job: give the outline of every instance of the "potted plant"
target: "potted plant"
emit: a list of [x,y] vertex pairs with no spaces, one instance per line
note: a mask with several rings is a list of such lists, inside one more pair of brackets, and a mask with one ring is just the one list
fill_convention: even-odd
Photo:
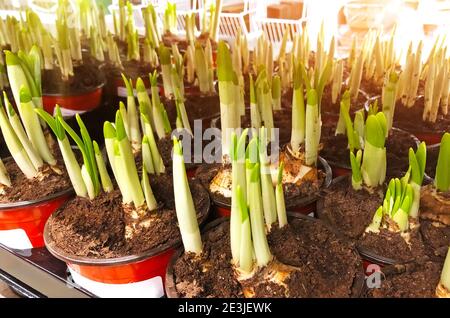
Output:
[[163,13],[163,27],[162,42],[169,47],[175,44],[182,50],[186,50],[189,44],[193,43],[195,40],[200,42],[204,47],[208,39],[216,43],[219,27],[219,23],[220,13],[222,9],[222,0],[217,0],[211,4],[210,7],[204,6],[202,12],[200,30],[197,30],[196,23],[196,14],[192,12],[187,12],[185,16],[185,22],[186,34],[185,38],[180,36],[178,30],[178,20],[176,4],[174,3],[168,2],[166,8]]
[[[348,154],[348,148],[353,149],[364,149],[364,123],[366,116],[378,112],[378,105],[377,101],[370,105],[366,115],[365,109],[360,109],[354,113],[354,120],[353,124],[350,115],[350,95],[347,90],[342,97],[341,104],[341,112],[335,130],[329,125],[324,128],[323,147],[321,154],[329,163],[332,166],[334,175],[338,176],[351,173],[351,169]],[[408,165],[407,156],[409,148],[415,149],[420,143],[416,137],[398,128],[390,127],[386,141],[386,152],[388,165],[387,172],[387,177],[401,177],[408,169]],[[386,111],[388,102],[386,98],[384,108],[386,116],[389,116],[390,112]],[[353,129],[359,134],[356,136],[351,136]],[[391,92],[386,89],[386,96]]]
[[0,109],[0,126],[3,138],[11,156],[0,163],[1,176],[0,187],[0,230],[3,238],[2,243],[14,248],[23,249],[43,246],[43,236],[44,224],[53,211],[70,198],[73,192],[67,172],[62,164],[61,157],[56,148],[53,139],[34,111],[42,107],[40,72],[40,51],[35,45],[29,53],[21,52],[18,56],[10,51],[5,51],[9,80],[17,108],[13,107],[5,93]]
[[154,7],[151,4],[146,7],[142,8],[142,14],[146,25],[145,32],[145,36],[139,36],[135,24],[132,5],[129,1],[119,0],[119,9],[117,13],[113,13],[114,29],[114,33],[104,32],[107,34],[102,38],[105,44],[106,58],[106,62],[103,69],[107,79],[107,88],[108,94],[114,97],[113,102],[118,103],[118,101],[125,99],[127,95],[127,90],[122,80],[121,74],[125,73],[127,77],[135,81],[140,77],[148,87],[150,84],[147,75],[160,67],[157,51],[160,41],[160,37],[157,28],[149,28],[149,24],[156,25],[156,15]]
[[441,263],[424,260],[419,262],[393,265],[383,268],[384,277],[379,288],[369,289],[366,296],[376,298],[450,298],[449,272],[450,254],[448,252],[443,267]]
[[[91,111],[99,107],[101,103],[105,80],[99,68],[103,60],[103,52],[96,26],[91,28],[88,35],[82,33],[78,20],[87,13],[76,8],[71,7],[67,1],[59,1],[56,17],[56,39],[52,36],[50,32],[46,30],[37,14],[30,11],[27,12],[27,30],[28,34],[25,47],[35,43],[41,48],[43,60],[42,71],[42,96],[44,108],[51,113],[57,103],[66,117],[70,117],[77,113]],[[83,52],[81,42],[82,34],[90,39],[91,53]]]
[[[77,116],[81,137],[66,123],[59,112],[53,117],[42,111],[39,112],[53,130],[62,144],[68,137],[65,132],[77,143],[83,155],[83,164],[81,168],[73,159],[73,155],[65,156],[65,163],[73,172],[71,179],[78,196],[69,201],[55,212],[47,222],[45,232],[45,245],[53,255],[67,263],[75,282],[99,296],[130,297],[160,297],[164,295],[162,277],[169,259],[180,240],[174,208],[173,187],[170,176],[163,174],[149,176],[146,165],[142,165],[142,174],[140,179],[135,163],[131,144],[128,138],[125,123],[119,110],[116,115],[115,125],[105,121],[104,131],[109,163],[115,177],[114,183],[109,176],[103,158],[96,142],[92,141],[81,119]],[[200,224],[206,219],[209,209],[209,199],[207,193],[198,182],[192,181],[191,185]],[[144,138],[143,149],[148,148]]]
[[[292,135],[291,144],[295,144],[296,150],[290,151],[291,146],[285,147],[280,156],[280,160],[284,162],[286,167],[283,176],[283,185],[287,194],[287,206],[291,208],[304,209],[304,213],[309,213],[316,200],[316,195],[321,187],[326,186],[329,179],[327,165],[323,159],[319,160],[321,168],[316,167],[318,160],[317,156],[320,136],[320,130],[318,106],[318,101],[315,91],[311,88],[310,101],[307,106],[309,121],[305,116],[305,107],[302,94],[301,99],[297,98],[293,107],[292,115],[296,121],[292,125]],[[236,100],[238,95],[234,93],[237,85],[233,80],[232,63],[230,53],[225,43],[220,42],[218,60],[219,93],[221,101],[222,164],[206,165],[199,168],[197,174],[204,184],[210,190],[213,200],[219,208],[219,214],[229,215],[231,196],[230,187],[231,171],[230,164],[230,132],[241,127],[241,118],[244,108],[242,100]],[[264,69],[256,86],[260,88],[258,93],[260,96],[261,108],[253,101],[250,107],[251,131],[263,134],[267,138],[261,138],[262,143],[260,147],[265,164],[270,165],[266,150],[268,142],[273,142],[274,146],[273,150],[278,152],[276,136],[272,111],[272,102],[270,97],[268,81]],[[251,101],[258,100],[252,93]],[[305,123],[312,123],[312,126],[306,127]],[[299,91],[303,93],[303,89],[298,87]],[[274,177],[276,169],[272,169]],[[308,155],[304,155],[307,148]]]
[[450,133],[445,133],[442,139],[437,162],[434,182],[424,187],[421,192],[421,232],[430,257],[441,259],[445,256],[446,250],[450,241],[450,218],[448,212],[448,194],[450,190],[449,175],[450,141]]
[[[395,226],[397,220],[391,221],[399,209],[400,199],[407,189],[411,200],[410,205],[405,207],[403,212],[407,212],[406,220],[416,225],[418,216],[420,197],[420,187],[423,181],[426,158],[426,147],[424,143],[419,146],[417,152],[409,150],[409,168],[403,179],[392,179],[387,187],[385,183],[387,162],[386,155],[385,138],[387,131],[387,124],[384,112],[368,115],[364,130],[364,150],[357,150],[356,155],[350,150],[350,158],[353,175],[338,177],[329,188],[324,198],[319,201],[317,210],[319,218],[327,222],[347,237],[357,242],[364,256],[371,261],[380,262],[388,258],[396,260],[409,261],[424,251],[417,226],[399,228]],[[376,217],[384,222],[379,230],[372,231],[370,225]],[[349,125],[351,140],[355,140],[358,135],[355,128]],[[383,244],[383,240],[390,240],[390,244]],[[409,243],[407,244],[404,237],[408,237]],[[385,199],[383,193],[388,189]],[[391,204],[398,200],[395,207]],[[377,223],[379,228],[381,223]],[[356,145],[351,141],[350,144]]]
[[448,103],[450,76],[449,67],[449,62],[444,53],[445,49],[437,39],[424,65],[421,60],[422,54],[422,45],[420,44],[416,51],[408,50],[407,61],[403,75],[404,88],[402,96],[394,118],[394,125],[414,134],[421,140],[425,141],[430,145],[438,143],[442,136],[449,127],[450,116],[448,114]]
[[[231,219],[223,218],[208,225],[201,237],[195,218],[195,210],[186,208],[181,204],[176,207],[180,225],[185,224],[180,230],[185,233],[183,242],[184,248],[174,255],[166,276],[166,289],[168,297],[247,297],[349,297],[358,295],[361,284],[360,276],[361,262],[357,254],[350,245],[340,239],[319,221],[294,214],[289,220],[284,205],[283,189],[279,181],[276,190],[264,186],[262,170],[263,163],[258,160],[258,137],[253,137],[245,151],[246,132],[238,138],[232,133],[231,140],[233,163],[232,210]],[[266,210],[264,197],[268,191],[275,192],[276,207],[271,210]],[[337,270],[324,273],[319,270],[319,263],[332,261]],[[305,256],[313,252],[317,257],[306,261]],[[181,196],[175,201],[190,202]],[[283,166],[277,168],[281,180]],[[317,236],[320,232],[323,237],[317,242]],[[331,240],[338,244],[330,244]]]
[[[165,107],[159,96],[160,92],[157,81],[158,75],[155,71],[150,77],[152,95],[150,100],[146,87],[142,79],[138,78],[135,87],[137,98],[137,104],[134,94],[132,79],[128,79],[122,74],[123,80],[127,89],[127,106],[120,101],[119,110],[124,120],[125,129],[132,146],[132,150],[135,157],[138,169],[142,168],[143,163],[147,164],[147,171],[155,171],[157,174],[166,172],[166,166],[168,168],[167,172],[170,172],[172,156],[171,123]],[[184,103],[181,99],[177,99],[175,104],[176,109],[176,117],[173,121],[177,131],[175,132],[186,133],[189,137],[193,135],[188,115]],[[191,175],[195,172],[196,166],[193,162],[188,163],[188,173]],[[113,154],[113,146],[107,144],[107,151]],[[179,88],[177,85],[173,86],[178,97]],[[150,153],[154,164],[150,161]],[[147,146],[142,149],[141,145]]]
[[163,45],[159,47],[159,55],[161,64],[162,78],[161,94],[169,116],[171,123],[175,124],[177,116],[177,104],[183,103],[189,111],[189,116],[191,120],[190,125],[194,127],[194,120],[202,120],[202,130],[209,128],[211,124],[211,120],[219,114],[219,98],[216,92],[216,83],[214,75],[214,69],[211,42],[207,39],[205,49],[198,43],[189,45],[189,46],[183,57],[178,50],[177,46],[173,44],[172,49]]

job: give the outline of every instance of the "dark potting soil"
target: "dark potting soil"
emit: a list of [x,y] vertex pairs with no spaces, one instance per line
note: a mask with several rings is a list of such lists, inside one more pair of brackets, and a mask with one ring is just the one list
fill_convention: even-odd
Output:
[[372,79],[366,80],[363,75],[363,77],[360,84],[360,89],[366,93],[369,97],[373,97],[381,95],[382,91],[382,83],[378,83]]
[[66,190],[72,187],[71,183],[57,145],[52,147],[57,163],[53,171],[49,166],[44,165],[43,169],[41,174],[35,178],[29,179],[24,175],[12,158],[8,160],[3,161],[11,181],[11,187],[5,187],[4,192],[0,196],[0,203],[8,203],[41,199]]
[[[408,156],[409,148],[416,150],[418,141],[414,136],[407,132],[399,129],[393,128],[389,136],[386,141],[387,172],[387,179],[395,177],[401,178],[407,171],[409,167],[409,161]],[[323,148],[320,153],[332,166],[346,168],[350,169],[350,162],[347,136],[341,134],[336,136],[335,134],[336,124],[325,123],[322,128],[322,135],[321,140],[323,144]]]
[[58,68],[51,70],[44,70],[42,74],[42,84],[43,94],[55,94],[68,96],[81,94],[91,92],[97,88],[105,82],[103,72],[101,72],[98,65],[86,62],[80,65],[74,65],[74,76],[69,77],[68,81],[62,80],[61,70]]
[[426,250],[427,254],[431,259],[443,261],[447,255],[448,249],[450,245],[450,226],[444,224],[436,221],[425,220],[421,220],[421,224],[420,229]]
[[424,100],[425,98],[421,97],[417,99],[415,104],[410,108],[403,106],[401,103],[397,102],[394,115],[394,126],[413,133],[415,132],[426,133],[440,134],[444,132],[449,130],[450,126],[450,114],[443,115],[440,109],[435,123],[423,120]]
[[[149,225],[135,224],[136,230],[135,235],[129,239],[125,239],[125,229],[130,222],[124,213],[120,191],[117,189],[109,193],[102,193],[95,199],[91,201],[85,198],[78,197],[66,203],[63,207],[59,208],[49,221],[48,226],[51,239],[50,246],[59,248],[69,255],[88,257],[98,259],[119,257],[138,254],[157,248],[169,247],[178,243],[181,239],[177,223],[175,208],[172,176],[163,175],[150,179],[153,192],[157,201],[162,205],[159,209],[138,221],[150,221]],[[198,181],[190,181],[190,187],[197,213],[197,218],[203,220],[207,215],[209,208],[208,194]]]
[[[288,183],[283,184],[283,188],[285,197],[285,203],[287,208],[295,208],[304,203],[305,198],[311,198],[312,201],[319,196],[320,189],[325,181],[326,175],[322,170],[318,170],[318,178],[316,181],[306,180],[299,185]],[[211,182],[218,173],[223,169],[229,170],[231,175],[231,165],[227,164],[225,167],[221,164],[203,164],[197,169],[196,176],[204,186],[204,187],[208,189],[213,202],[226,206],[231,206],[231,197],[225,197],[222,193],[209,191]],[[227,184],[223,186],[230,191],[231,187],[231,178],[229,178]]]
[[[103,68],[104,73],[109,79],[118,80],[122,81],[121,75],[122,73],[133,80],[133,86],[135,86],[135,82],[138,77],[140,77],[143,79],[147,79],[150,73],[151,73],[155,70],[148,64],[144,63],[140,61],[133,60],[129,61],[125,58],[122,62],[123,70],[116,67],[109,63],[106,63]],[[123,84],[124,88],[125,86],[124,82]]]
[[[347,88],[343,87],[340,96],[338,96],[336,103],[332,103],[332,89],[331,85],[327,85],[324,90],[321,103],[321,110],[322,114],[332,115],[336,115],[336,121],[338,120],[340,111],[340,102],[342,97],[344,93]],[[350,113],[353,115],[355,111],[362,109],[367,101],[367,97],[366,94],[360,91],[357,97],[356,101],[351,100],[350,105]]]
[[[286,267],[294,270],[290,272],[290,277],[286,279],[288,297],[350,297],[352,293],[352,287],[354,282],[361,273],[361,260],[351,245],[339,239],[326,227],[318,221],[312,220],[296,219],[282,229],[273,229],[268,237],[269,246],[275,258],[276,266]],[[236,278],[233,266],[231,264],[231,255],[229,239],[229,221],[225,221],[203,234],[203,252],[200,257],[184,253],[175,263],[174,267],[175,283],[180,297],[243,297],[243,288],[241,284]],[[264,270],[259,269],[252,278],[244,282],[245,286],[254,287],[254,297],[286,297],[286,289],[275,283],[260,279]]]
[[[220,115],[220,100],[218,94],[210,95],[192,95],[186,94],[185,106],[186,110],[192,130],[194,131],[194,120],[202,120],[202,131],[203,131],[210,127],[212,118],[216,117]],[[164,104],[170,121],[173,128],[176,127],[176,123],[177,113],[175,102],[174,100],[168,100],[164,98],[161,100]]]
[[383,268],[384,279],[382,280],[380,288],[375,288],[367,290],[367,297],[374,298],[431,298],[436,297],[435,291],[440,279],[440,275],[442,268],[441,264],[429,261],[421,261],[421,262],[399,265],[393,265]]
[[428,176],[434,179],[435,177],[436,170],[439,154],[440,148],[440,144],[436,145],[435,145],[427,147],[427,158],[426,167],[425,171]]
[[405,240],[399,233],[390,231],[386,229],[380,229],[380,233],[366,233],[358,240],[358,249],[370,252],[382,257],[394,260],[397,262],[407,262],[422,258],[425,254],[425,247],[419,229],[418,228],[410,230],[410,239],[408,244]]
[[381,188],[374,193],[370,193],[364,189],[358,191],[354,190],[351,184],[351,176],[347,177],[342,177],[339,179],[335,179],[328,189],[324,190],[324,197],[319,201],[318,212],[319,218],[343,235],[353,240],[357,240],[364,232],[367,227],[372,221],[375,212],[383,202],[384,194],[384,190]]

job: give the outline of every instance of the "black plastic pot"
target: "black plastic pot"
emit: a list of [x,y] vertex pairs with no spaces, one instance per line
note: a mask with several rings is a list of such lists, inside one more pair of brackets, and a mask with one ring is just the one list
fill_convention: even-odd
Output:
[[[316,203],[320,194],[316,194],[311,196],[299,198],[286,198],[286,208],[291,211],[300,213],[306,215],[310,214],[315,212],[316,208]],[[231,198],[222,200],[213,197],[213,201],[217,217],[229,217],[231,213]],[[320,191],[324,189],[328,188],[332,181],[332,173],[331,169],[326,160],[319,156],[319,167],[325,174],[325,178],[324,182]],[[209,172],[209,170],[214,169],[218,171],[223,166],[220,164],[201,165],[197,170],[196,175],[202,181],[201,175]],[[209,185],[204,184],[205,188],[209,190]],[[295,202],[290,201],[289,199],[295,200]]]

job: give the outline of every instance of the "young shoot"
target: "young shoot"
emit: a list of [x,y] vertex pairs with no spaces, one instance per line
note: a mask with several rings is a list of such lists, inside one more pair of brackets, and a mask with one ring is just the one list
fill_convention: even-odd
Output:
[[[409,172],[401,179],[396,178],[390,180],[383,204],[376,212],[371,223],[366,230],[366,232],[373,232],[378,233],[381,226],[387,227],[388,230],[395,232],[406,232],[410,229],[409,218],[414,197],[414,192],[409,182],[410,177]],[[386,222],[387,218],[394,222]]]
[[153,121],[153,125],[159,139],[162,139],[172,132],[171,128],[167,113],[162,102],[161,101],[159,95],[158,79],[158,74],[156,69],[153,74],[150,74],[151,91],[152,93],[151,118]]
[[385,141],[387,129],[387,124],[385,115],[381,112],[375,115],[369,115],[366,121],[364,140],[364,152],[361,167],[361,172],[364,184],[370,188],[379,186],[384,183],[386,175],[386,154]]
[[441,141],[439,155],[436,170],[436,175],[435,179],[434,184],[437,190],[442,192],[446,192],[450,191],[450,133],[445,133],[442,138]]
[[[231,149],[232,177],[232,190],[231,205],[230,228],[231,249],[233,258],[235,264],[239,264],[241,243],[240,237],[242,230],[242,209],[247,208],[246,179],[245,147],[248,131],[247,129],[242,132],[239,139],[235,132],[232,132],[231,139]],[[245,206],[239,206],[241,200],[237,197],[238,188],[242,189],[241,193],[242,197],[245,203]]]
[[217,72],[219,83],[219,93],[221,113],[222,141],[222,156],[224,161],[227,161],[230,154],[230,149],[231,131],[240,127],[240,114],[237,106],[235,94],[235,84],[236,74],[234,73],[232,63],[230,51],[227,45],[224,41],[220,41],[218,47]]
[[[141,134],[139,126],[139,112],[136,105],[133,87],[131,78],[128,80],[124,74],[122,74],[122,78],[125,84],[127,91],[127,103],[126,114],[127,118],[126,122],[128,125],[128,137],[131,142],[134,151],[139,151],[141,144]],[[143,94],[141,85],[139,94]],[[145,94],[146,94],[145,86],[144,88]],[[146,98],[144,102],[148,102]]]
[[450,248],[449,248],[443,267],[441,274],[439,283],[436,289],[436,296],[440,297],[441,298],[450,298]]
[[202,244],[199,227],[197,219],[197,215],[189,185],[185,167],[183,152],[181,143],[174,136],[173,156],[172,160],[173,164],[173,180],[175,200],[175,207],[179,226],[185,252],[192,253],[200,255],[202,251]]
[[173,97],[172,78],[171,71],[172,67],[171,60],[171,56],[170,49],[163,45],[159,47],[159,57],[161,66],[165,97],[169,99]]
[[285,203],[283,186],[282,181],[284,167],[284,163],[280,163],[278,170],[277,178],[277,182],[275,191],[276,203],[278,220],[278,224],[280,228],[284,227],[288,223]]
[[426,158],[427,154],[426,149],[426,145],[423,141],[419,146],[416,152],[411,148],[409,150],[409,164],[411,171],[411,177],[410,184],[413,190],[414,194],[412,204],[410,211],[410,216],[417,219],[419,212],[420,198],[421,188],[424,176],[426,164]]

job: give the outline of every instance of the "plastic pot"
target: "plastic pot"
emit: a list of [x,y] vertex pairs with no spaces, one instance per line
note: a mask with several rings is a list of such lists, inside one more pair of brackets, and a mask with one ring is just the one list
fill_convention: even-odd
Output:
[[[87,290],[100,297],[155,298],[164,297],[164,291],[163,278],[165,275],[167,266],[174,252],[181,242],[181,238],[174,242],[168,242],[159,247],[135,255],[106,259],[100,259],[70,255],[53,244],[53,240],[50,234],[47,221],[44,232],[44,238],[45,244],[50,253],[67,264],[69,270],[75,283]],[[200,225],[204,223],[209,214],[209,204],[208,210],[199,221]]]
[[[168,298],[180,298],[180,297],[177,291],[174,276],[174,266],[177,260],[182,256],[184,252],[184,248],[179,248],[172,256],[168,265],[167,270],[165,277],[165,288],[166,294]],[[355,278],[353,283],[351,297],[357,298],[361,295],[364,289],[365,281],[363,272]],[[303,219],[310,220],[316,222],[322,222],[322,221],[304,214],[293,212],[288,212],[288,219]],[[222,217],[211,222],[207,224],[204,228],[203,232],[206,232],[214,228],[229,219],[228,217]],[[334,232],[331,228],[330,231]],[[338,235],[338,233],[334,233]]]
[[[318,197],[316,194],[311,196],[302,198],[300,200],[296,200],[298,203],[294,206],[290,205],[288,199],[286,203],[286,207],[288,210],[306,215],[316,212],[316,204]],[[226,201],[213,198],[213,201],[215,209],[215,213],[216,217],[229,217],[231,214],[231,199]],[[323,186],[322,184],[322,189],[328,188],[332,181],[332,173],[331,169],[326,160],[319,156],[319,166],[324,173],[325,171],[325,178]],[[205,173],[205,169],[209,169],[207,165],[206,165],[196,171],[200,174]]]
[[[401,263],[400,262],[392,259],[381,256],[367,249],[361,247],[357,245],[357,249],[363,260],[364,271],[365,269],[366,273],[368,268],[371,265],[377,265],[382,267],[384,266]],[[326,216],[323,215],[324,199],[320,198],[317,202],[317,206],[316,215],[319,219],[328,224],[330,224]],[[345,180],[349,176],[339,176],[332,181],[330,186],[336,184]],[[336,234],[342,236],[336,228],[335,230]]]
[[378,255],[375,253],[369,250],[357,246],[357,249],[363,260],[363,264],[365,272],[367,273],[371,272],[370,269],[371,266],[374,265],[381,267],[392,265],[400,263],[400,262],[395,260]]
[[71,188],[46,197],[35,200],[15,202],[13,203],[4,203],[0,204],[0,243],[12,248],[19,249],[24,249],[35,248],[44,246],[44,240],[43,236],[45,223],[52,213],[68,200],[74,193],[72,188]]
[[103,90],[105,83],[104,82],[91,90],[83,93],[82,94],[66,95],[62,93],[58,94],[45,94],[42,96],[44,109],[52,115],[56,104],[60,106],[62,111],[65,116],[72,115],[76,113],[81,113],[91,111],[95,109],[100,105],[102,98]]

